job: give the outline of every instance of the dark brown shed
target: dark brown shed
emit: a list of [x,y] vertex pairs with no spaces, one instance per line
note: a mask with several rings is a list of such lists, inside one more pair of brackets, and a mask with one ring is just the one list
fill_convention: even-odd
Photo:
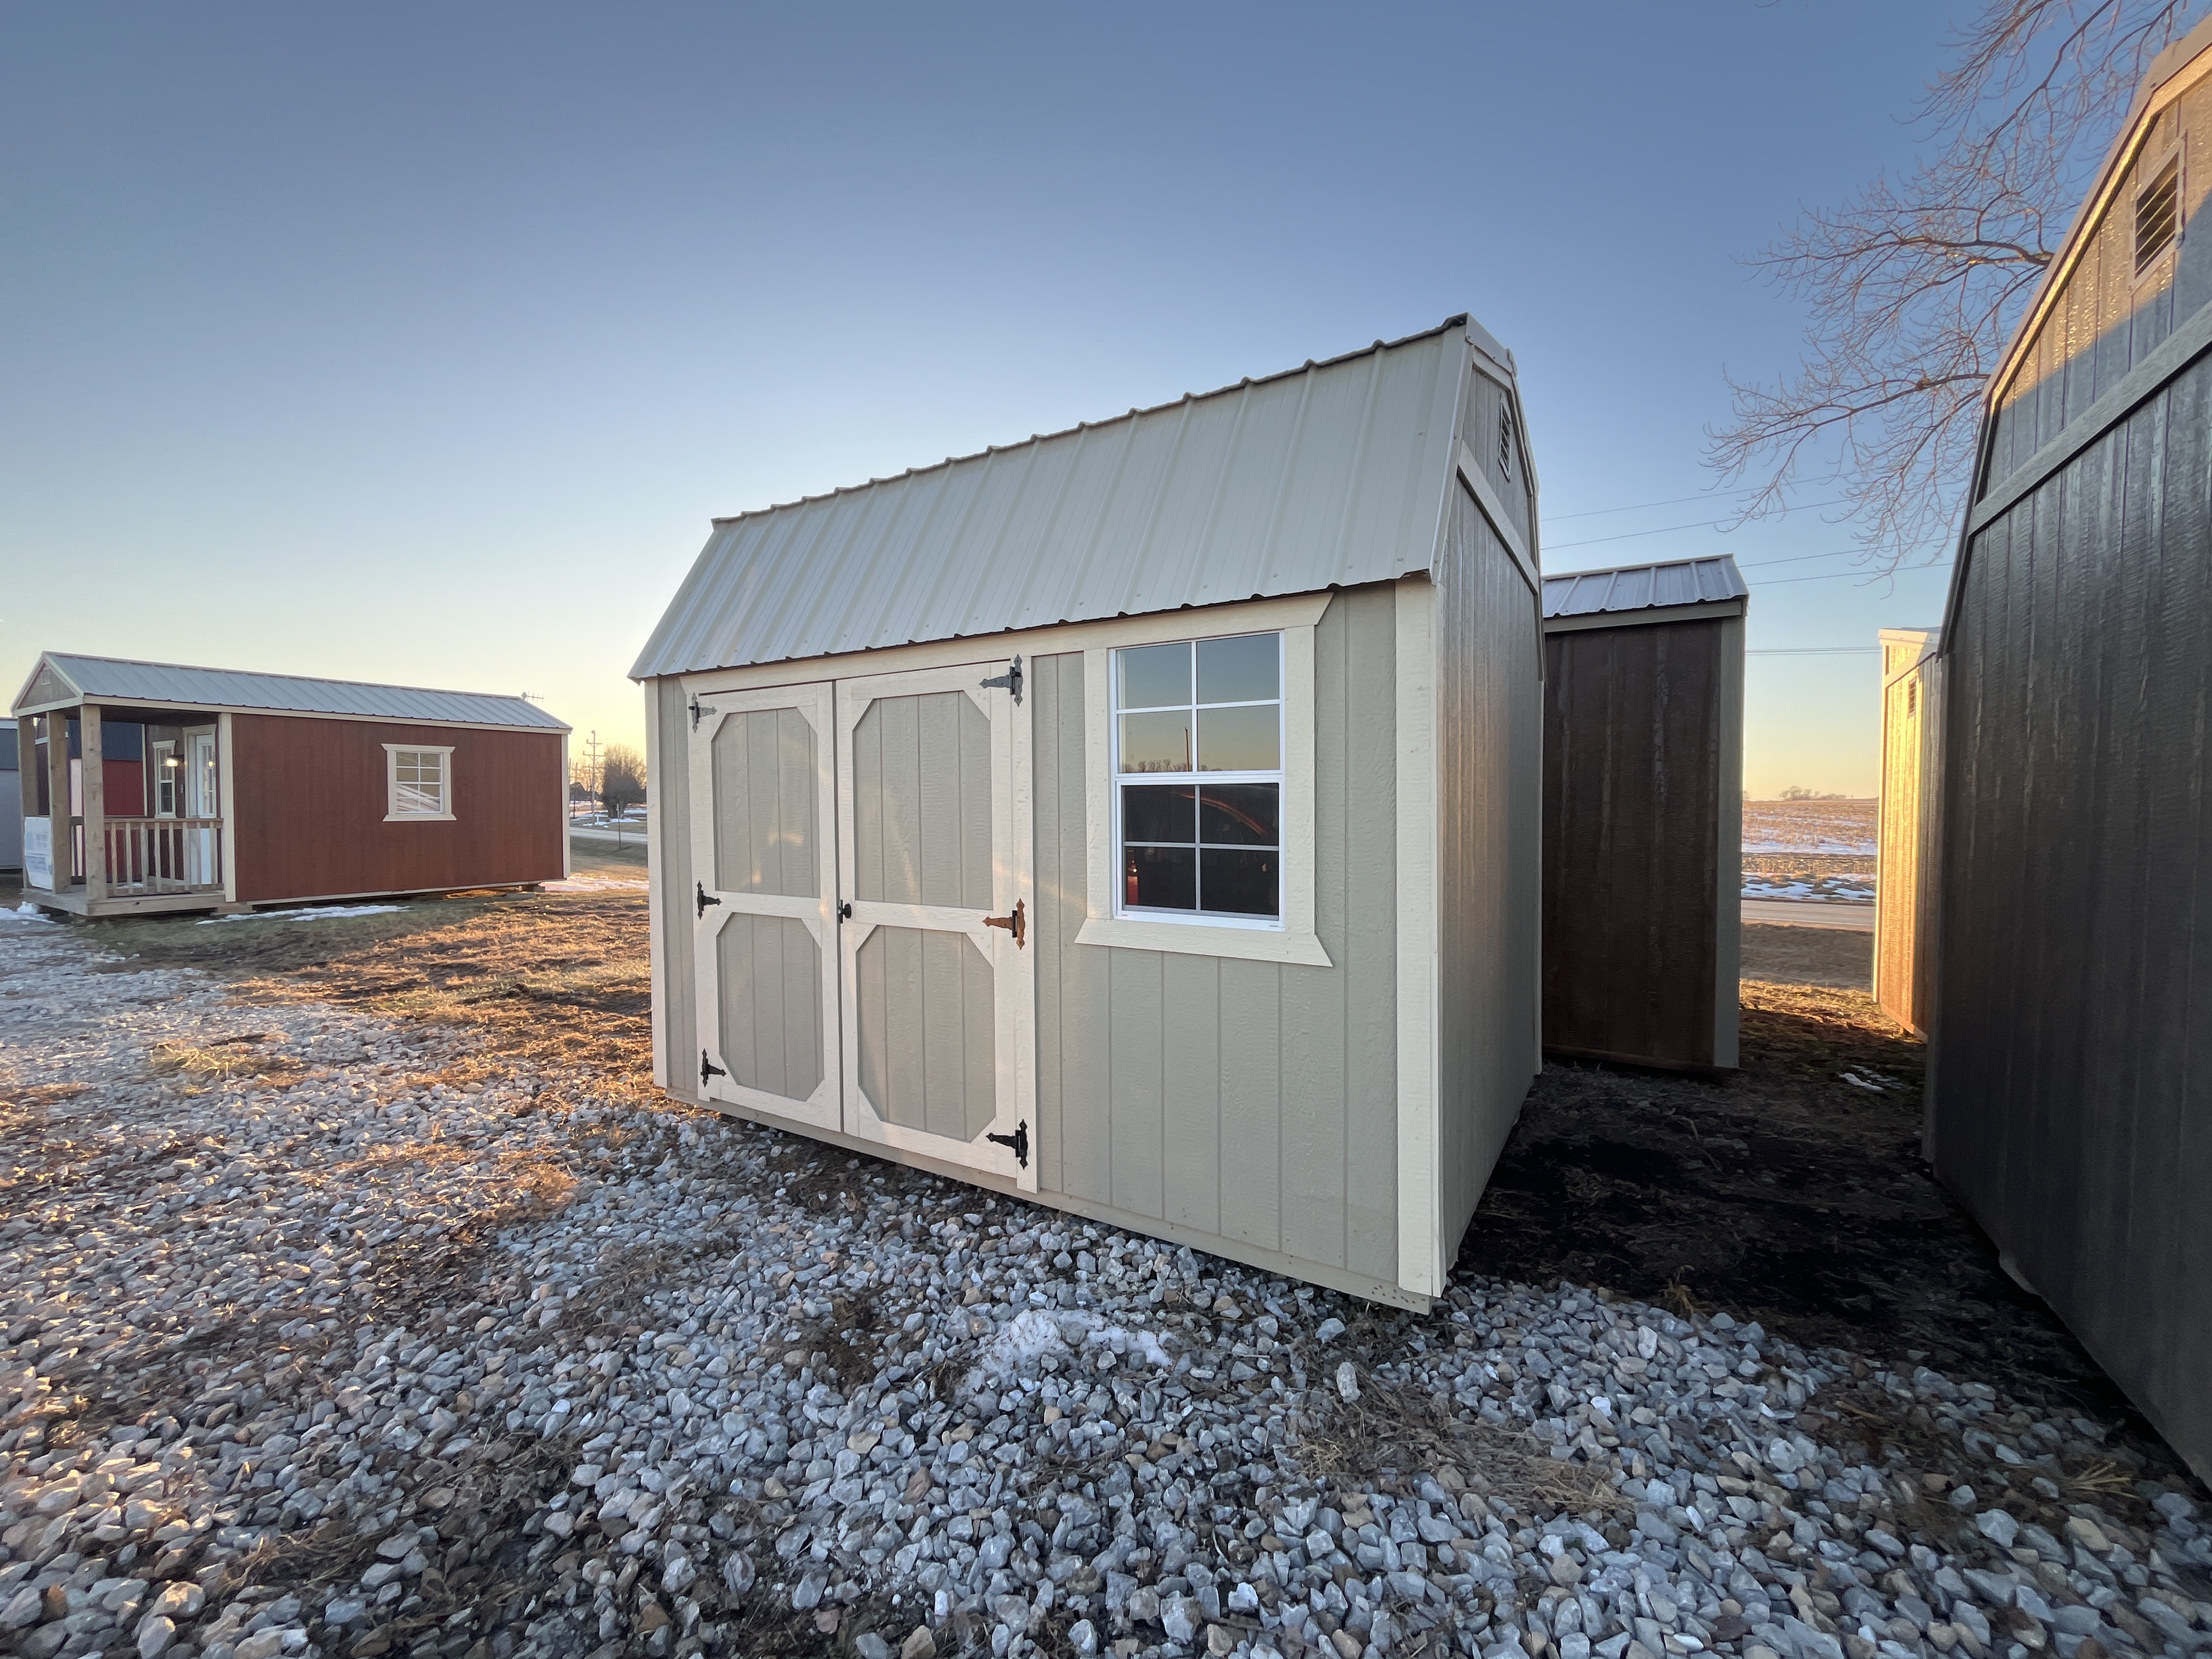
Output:
[[1730,1069],[1737,1064],[1741,903],[1741,750],[1746,583],[1726,556],[1548,577],[1542,585],[1545,641],[1543,1033],[1547,1053],[1692,1069]]
[[1988,393],[1975,480],[1940,647],[1945,676],[1929,1137],[1937,1170],[2029,1282],[2200,1475],[2212,1476],[2212,887],[2205,782],[2212,687],[2212,245],[2194,220],[2212,179],[2212,24],[2160,55]]

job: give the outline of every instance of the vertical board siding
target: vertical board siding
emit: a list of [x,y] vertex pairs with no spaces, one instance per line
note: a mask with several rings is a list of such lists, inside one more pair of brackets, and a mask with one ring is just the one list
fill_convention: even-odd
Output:
[[647,682],[650,717],[656,722],[656,749],[660,765],[651,782],[654,802],[648,825],[659,874],[659,908],[652,925],[659,931],[661,984],[656,988],[656,1035],[665,1045],[659,1060],[670,1090],[686,1099],[697,1099],[699,1042],[696,957],[692,816],[690,717],[684,684],[671,678]]
[[817,735],[797,708],[738,712],[724,716],[711,741],[714,806],[715,884],[720,890],[799,896],[817,896],[819,877]]
[[857,1006],[854,1011],[861,1093],[882,1121],[957,1141],[970,1141],[992,1122],[996,1109],[994,984],[992,967],[969,939],[959,933],[878,926],[856,951],[854,972]]
[[1087,765],[1103,762],[1085,745],[1081,654],[1041,655],[1030,665],[1036,810],[1035,944],[1038,979],[1038,1158],[1042,1188],[1387,1282],[1396,1283],[1395,978],[1394,602],[1390,588],[1376,586],[1337,593],[1316,631],[1316,929],[1334,967],[1288,966],[1073,944],[1086,915]]
[[739,912],[720,924],[715,941],[720,986],[720,1053],[735,1084],[797,1101],[805,1101],[822,1080],[824,1047],[822,1024],[822,963],[818,947],[805,924],[795,918],[764,916]]
[[[2142,148],[2040,325],[2023,368],[2008,386],[1993,422],[1990,462],[1979,482],[1978,495],[1989,494],[2050,442],[2212,297],[2212,239],[2186,234],[2138,275],[2134,257],[2135,205],[2139,172],[2157,168],[2169,152],[2162,143]],[[2181,175],[2181,225],[2194,230],[2197,210],[2212,192],[2212,169],[2201,165],[2201,153],[2212,137],[2212,80],[2185,93],[2176,106],[2185,146],[2199,152],[2195,161],[2185,155]]]
[[[563,747],[561,733],[240,714],[232,716],[233,835],[239,902],[254,903],[323,896],[515,884],[560,880],[566,875]],[[449,782],[453,817],[450,821],[386,822],[390,803],[387,744],[451,746]]]
[[2201,359],[1975,538],[1955,603],[1942,702],[1941,936],[1932,1136],[1939,1172],[2099,1360],[2201,1474],[2212,1467],[2212,1235],[2202,1220],[2212,1168],[2203,1061],[2212,1011],[2212,887],[2202,878],[2212,834],[2203,804],[2207,724],[2212,720],[2212,359]]
[[863,714],[853,733],[855,890],[853,896],[862,901],[984,908],[992,903],[990,836],[992,799],[988,719],[964,692],[876,698]]
[[1718,850],[1723,799],[1741,784],[1723,774],[1728,623],[1717,619],[1554,632],[1545,638],[1543,1034],[1547,1048],[1672,1065],[1714,1065],[1719,908],[1736,896],[1722,890]]
[[[1900,1024],[1923,1034],[1929,1026],[1933,986],[1928,974],[1933,939],[1932,910],[1936,863],[1931,839],[1938,796],[1936,769],[1940,750],[1942,662],[1930,656],[1891,681],[1884,692],[1878,832],[1877,926],[1875,989],[1877,1004]],[[1894,654],[1908,657],[1911,648],[1892,647]]]
[[1534,599],[1507,551],[1463,487],[1455,489],[1438,587],[1438,676],[1439,1085],[1441,1198],[1446,1261],[1454,1255],[1538,1066],[1538,966],[1541,947],[1541,649]]

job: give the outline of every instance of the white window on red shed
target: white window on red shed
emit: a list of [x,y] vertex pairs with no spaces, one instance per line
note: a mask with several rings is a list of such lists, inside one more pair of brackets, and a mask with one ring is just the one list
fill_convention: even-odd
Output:
[[450,820],[454,817],[452,808],[451,747],[386,744],[388,776],[388,805],[386,821]]

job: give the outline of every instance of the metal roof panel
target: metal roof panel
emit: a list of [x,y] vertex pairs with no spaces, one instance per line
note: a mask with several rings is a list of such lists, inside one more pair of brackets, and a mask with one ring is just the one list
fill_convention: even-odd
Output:
[[1731,556],[1716,556],[1548,576],[1543,582],[1542,609],[1546,619],[1615,613],[1748,599],[1748,587]]
[[522,697],[444,690],[49,653],[41,657],[87,698],[100,701],[228,708],[567,731],[569,727]]
[[1453,422],[1470,356],[1510,374],[1510,358],[1480,327],[1462,316],[1424,333],[1268,377],[736,518],[720,520],[631,671],[635,678],[844,653],[1388,580],[1430,568],[1451,473]]

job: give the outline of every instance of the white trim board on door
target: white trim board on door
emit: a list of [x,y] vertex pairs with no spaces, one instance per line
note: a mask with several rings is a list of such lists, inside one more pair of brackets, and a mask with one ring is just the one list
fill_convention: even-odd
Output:
[[[701,704],[690,743],[694,937],[698,1040],[702,1047],[696,1070],[701,1097],[827,1129],[842,1127],[840,1012],[838,997],[832,692],[828,682],[715,695],[712,705]],[[812,734],[813,893],[796,894],[759,891],[759,878],[726,888],[720,884],[738,872],[719,868],[718,831],[723,803],[715,788],[714,743],[720,728],[734,715],[783,712],[796,714]],[[738,1080],[744,1062],[723,1050],[725,989],[721,983],[720,937],[740,916],[796,920],[805,927],[817,951],[818,1038],[821,1045],[819,1080],[803,1100],[745,1085]],[[670,1056],[671,1070],[685,1064],[686,1056]]]
[[[836,817],[841,923],[838,952],[842,1014],[842,1051],[846,1133],[995,1175],[1025,1192],[1037,1191],[1039,1164],[1035,1104],[1035,964],[1026,931],[1033,912],[1030,716],[1004,658],[845,679],[836,682]],[[986,720],[988,733],[988,906],[866,897],[857,862],[860,834],[854,762],[859,729],[872,708],[885,700],[956,694]],[[866,1095],[860,954],[880,928],[960,939],[987,964],[991,976],[993,1115],[975,1133],[963,1136],[891,1121]],[[914,820],[902,831],[920,838],[924,812],[966,810],[945,793],[944,777],[916,778]],[[908,867],[922,869],[921,848],[893,845],[902,827],[878,820],[870,837],[875,848],[909,854]],[[902,1064],[920,1064],[924,1057],[901,1055]]]

